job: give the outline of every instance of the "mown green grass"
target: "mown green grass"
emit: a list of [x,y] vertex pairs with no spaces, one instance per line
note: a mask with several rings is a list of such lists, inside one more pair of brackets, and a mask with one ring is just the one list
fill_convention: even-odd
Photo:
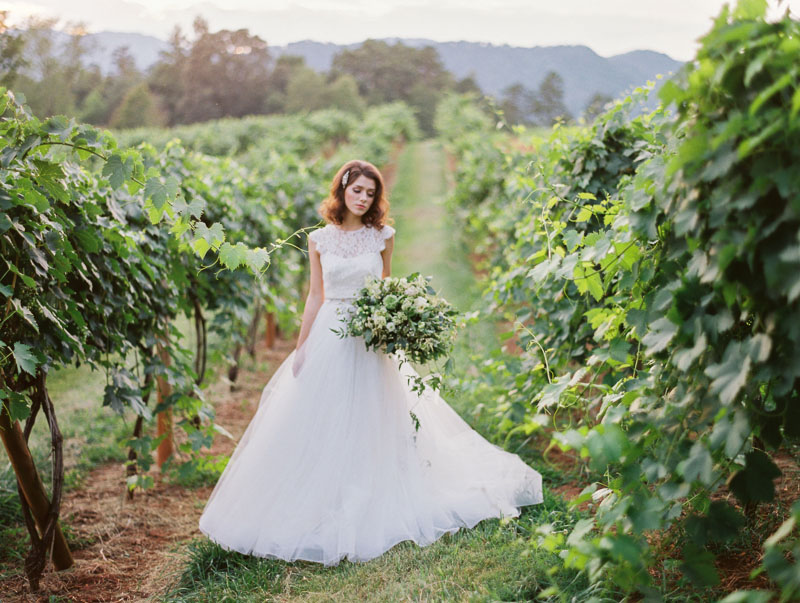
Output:
[[411,541],[403,541],[379,557],[364,563],[344,560],[332,568],[305,561],[288,562],[272,559],[263,559],[227,551],[205,539],[195,540],[188,547],[189,560],[175,586],[163,595],[162,601],[258,601],[282,600],[347,602],[354,601],[504,601],[559,600],[555,595],[540,597],[548,588],[557,587],[565,597],[583,602],[593,594],[601,596],[599,601],[616,599],[589,585],[585,578],[573,571],[564,570],[556,555],[529,545],[530,535],[539,524],[549,522],[565,528],[573,523],[579,515],[568,510],[560,498],[547,494],[542,505],[524,507],[519,518],[483,520],[472,529],[445,535],[428,547],[420,547]]
[[[391,214],[395,219],[397,229],[392,274],[402,277],[416,271],[430,277],[433,288],[460,311],[466,313],[478,310],[482,307],[482,291],[474,277],[467,247],[460,237],[445,205],[448,193],[443,150],[438,140],[429,140],[412,144],[399,160],[398,178],[391,196]],[[470,373],[470,367],[482,361],[496,345],[496,320],[492,317],[482,316],[479,322],[467,325],[458,335],[452,356],[456,374]],[[448,398],[448,403],[464,417],[472,415],[477,402],[456,392]]]

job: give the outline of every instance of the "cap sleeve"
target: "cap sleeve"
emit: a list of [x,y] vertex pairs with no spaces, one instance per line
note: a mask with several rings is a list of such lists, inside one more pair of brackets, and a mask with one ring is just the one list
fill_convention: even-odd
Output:
[[395,232],[394,228],[388,225],[384,225],[378,234],[380,247],[379,246],[379,251],[385,250],[386,246],[386,240],[392,237]]
[[317,249],[317,251],[321,253],[325,245],[326,236],[326,227],[322,227],[310,232],[308,235],[309,240],[314,242]]

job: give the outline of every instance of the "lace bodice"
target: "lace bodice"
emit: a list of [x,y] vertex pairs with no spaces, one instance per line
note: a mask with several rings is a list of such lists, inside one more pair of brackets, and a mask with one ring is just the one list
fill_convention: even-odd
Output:
[[320,254],[325,299],[352,299],[364,285],[366,277],[370,274],[381,277],[383,264],[381,253],[385,248],[385,241],[393,235],[395,231],[393,227],[385,224],[381,230],[366,225],[356,231],[345,231],[333,224],[329,224],[310,233],[309,237],[315,244]]

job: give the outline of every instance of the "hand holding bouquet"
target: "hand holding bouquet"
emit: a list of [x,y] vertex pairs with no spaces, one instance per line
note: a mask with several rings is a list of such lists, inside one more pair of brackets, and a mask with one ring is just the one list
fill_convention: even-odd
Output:
[[[341,337],[352,336],[363,336],[367,348],[389,354],[396,353],[401,362],[411,361],[423,364],[450,354],[455,339],[458,313],[445,299],[438,297],[426,278],[415,273],[405,277],[370,278],[354,301],[354,310],[350,311],[345,328],[332,330]],[[439,376],[434,376],[425,381],[420,377],[415,378],[414,391],[421,393],[427,385],[437,387],[441,385]]]

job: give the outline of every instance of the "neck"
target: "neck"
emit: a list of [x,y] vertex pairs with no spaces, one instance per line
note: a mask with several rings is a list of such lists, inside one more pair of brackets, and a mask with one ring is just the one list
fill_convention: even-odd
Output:
[[347,230],[354,230],[360,228],[364,225],[360,217],[348,212],[344,217],[340,228]]

